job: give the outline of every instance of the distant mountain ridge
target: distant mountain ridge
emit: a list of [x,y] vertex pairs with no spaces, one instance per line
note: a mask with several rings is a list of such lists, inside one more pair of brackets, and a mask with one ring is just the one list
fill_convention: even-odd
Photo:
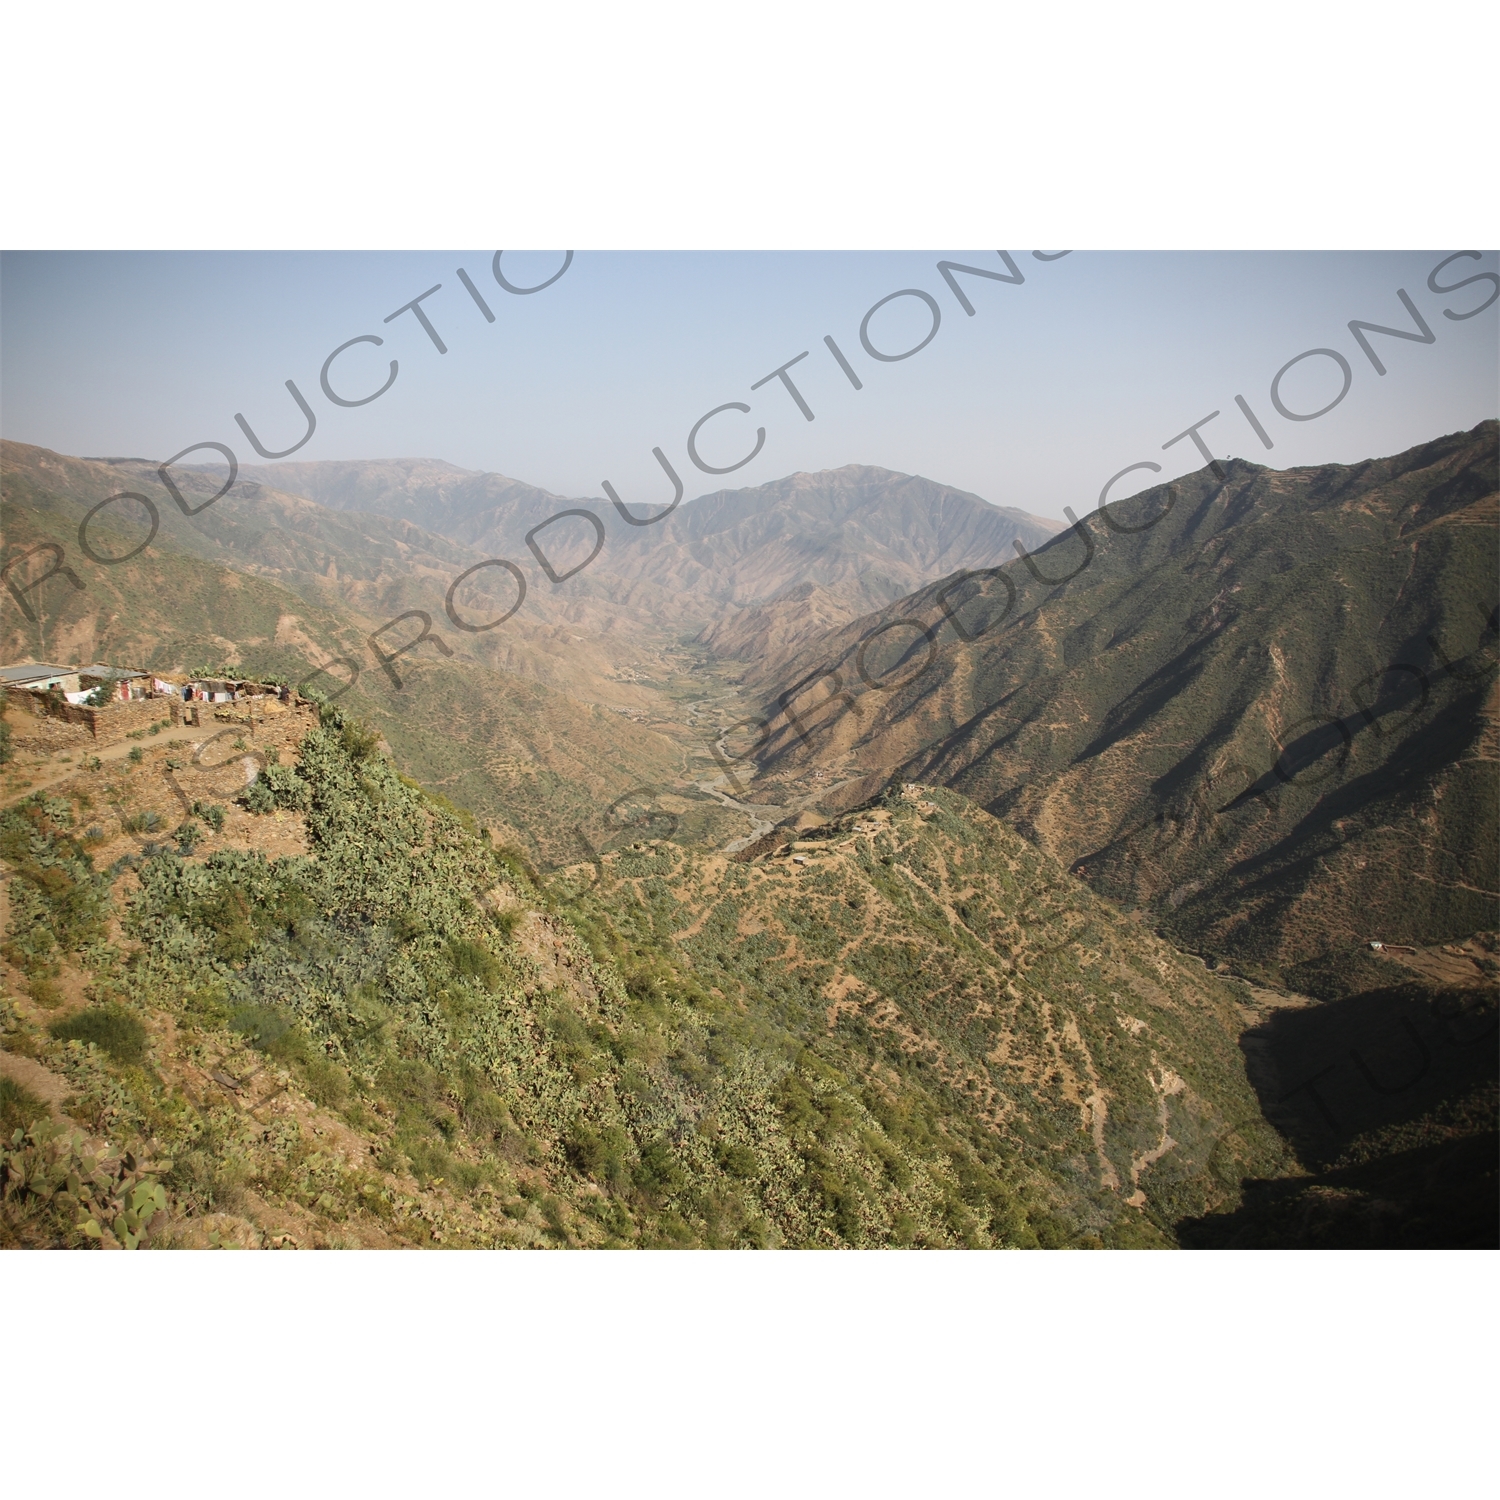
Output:
[[313,461],[244,466],[241,478],[287,493],[300,495],[330,509],[361,512],[403,520],[454,539],[467,540],[474,527],[464,524],[492,512],[513,511],[517,517],[532,517],[530,525],[561,507],[578,503],[502,474],[464,469],[441,460],[406,458],[385,460]]
[[[1059,529],[1057,523],[927,479],[864,465],[790,475],[759,487],[719,491],[688,501],[651,527],[626,527],[603,497],[569,500],[499,474],[473,473],[433,460],[276,464],[244,469],[244,477],[332,508],[399,518],[489,556],[506,556],[533,570],[526,534],[563,509],[583,509],[599,517],[607,536],[598,560],[560,586],[537,579],[536,588],[566,601],[593,600],[712,632],[723,624],[726,610],[762,606],[808,584],[824,592],[826,608],[846,619],[876,609],[960,567],[984,568],[1012,558],[1016,538],[1030,549],[1042,545]],[[582,560],[595,540],[585,522],[564,522],[541,543],[559,572]]]
[[869,466],[848,465],[836,470],[797,474],[751,489],[716,492],[685,506],[612,561],[613,570],[625,578],[662,578],[722,604],[759,604],[809,582],[840,597],[851,606],[877,607],[910,592],[909,580],[931,581],[962,567],[983,568],[1014,556],[1012,541],[1036,548],[1057,532],[1058,525],[1022,511],[992,505],[975,495],[927,479]]
[[[471,637],[448,629],[441,612],[446,583],[474,556],[464,548],[398,519],[329,509],[300,497],[259,488],[234,492],[188,519],[153,486],[154,472],[139,460],[89,461],[7,441],[0,448],[0,519],[7,560],[41,547],[58,549],[69,570],[23,595],[33,608],[24,614],[9,589],[0,590],[0,659],[120,660],[169,672],[226,663],[318,689],[374,721],[414,771],[551,862],[577,855],[570,824],[588,818],[643,777],[670,777],[679,759],[671,744],[645,726],[639,710],[652,701],[639,686],[612,676],[608,642],[580,652],[575,640],[546,623]],[[392,677],[371,654],[371,634],[412,608],[435,614],[451,655],[444,658],[430,645],[398,658]],[[139,505],[110,505],[91,520],[86,536],[102,563],[81,552],[78,527],[92,508],[126,490],[156,497],[160,532],[137,556],[128,556],[145,538]],[[218,486],[205,474],[185,474],[178,484],[190,505],[202,505]],[[419,628],[408,618],[378,642],[393,652]],[[41,575],[33,563],[10,581]]]

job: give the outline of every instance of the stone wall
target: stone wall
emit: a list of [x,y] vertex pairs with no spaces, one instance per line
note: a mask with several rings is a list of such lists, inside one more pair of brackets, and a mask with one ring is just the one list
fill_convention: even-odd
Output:
[[182,701],[167,695],[128,702],[112,702],[100,708],[72,704],[24,689],[8,688],[5,693],[14,733],[21,737],[27,734],[26,717],[57,721],[82,728],[90,740],[101,743],[111,742],[167,717],[175,724],[182,721]]

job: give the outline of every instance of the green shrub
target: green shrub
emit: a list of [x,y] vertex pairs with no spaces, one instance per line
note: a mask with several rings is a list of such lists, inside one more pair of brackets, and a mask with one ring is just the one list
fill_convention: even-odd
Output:
[[742,1145],[730,1145],[721,1148],[718,1154],[718,1160],[721,1167],[731,1176],[742,1179],[747,1179],[756,1175],[757,1159],[752,1149]]
[[470,1130],[478,1136],[499,1136],[509,1122],[509,1113],[502,1099],[494,1091],[480,1086],[466,1100],[463,1107],[464,1118]]
[[362,762],[375,756],[381,737],[379,731],[352,718],[345,718],[340,729],[340,744],[350,759],[356,762]]
[[144,757],[144,753],[141,747],[137,745],[132,748],[128,755],[128,760],[133,764],[140,764]]
[[106,1052],[118,1062],[128,1064],[141,1062],[146,1054],[147,1034],[141,1022],[128,1011],[118,1005],[104,1005],[84,1009],[53,1023],[49,1028],[51,1035],[58,1040],[74,1040],[91,1043]]
[[391,919],[388,926],[398,942],[404,943],[411,941],[427,932],[427,924],[421,916],[414,912],[405,912]]
[[201,825],[195,820],[190,819],[182,822],[174,832],[174,838],[179,847],[184,854],[189,854],[202,835]]
[[562,1204],[556,1197],[549,1195],[542,1198],[539,1206],[550,1230],[560,1239],[568,1242],[569,1238]]
[[62,1002],[62,993],[54,979],[40,975],[35,975],[28,981],[28,988],[32,999],[39,1007],[49,1010],[55,1009]]
[[565,1153],[575,1170],[620,1193],[630,1186],[631,1178],[628,1164],[629,1142],[624,1132],[617,1127],[594,1128],[585,1120],[579,1117],[571,1126],[564,1140]]
[[208,804],[196,800],[192,805],[191,811],[192,815],[202,819],[216,834],[222,832],[225,819],[225,809],[217,804]]
[[430,1186],[439,1181],[451,1181],[455,1174],[455,1160],[442,1144],[432,1140],[403,1134],[400,1143],[412,1173],[424,1186]]
[[268,814],[275,810],[276,800],[271,790],[262,778],[258,777],[237,799],[251,814]]
[[454,973],[459,977],[477,981],[487,990],[492,992],[497,988],[501,975],[501,970],[497,961],[482,945],[460,938],[450,939],[447,945],[448,957]]
[[257,939],[253,906],[239,885],[229,885],[218,890],[212,898],[204,900],[193,914],[199,922],[213,932],[213,950],[216,956],[232,966],[240,965],[253,953]]
[[538,872],[523,850],[514,845],[507,844],[492,850],[492,856],[497,864],[514,878],[536,887],[541,886],[541,878]]
[[163,820],[154,810],[146,809],[131,815],[122,820],[123,829],[127,834],[154,833],[160,830],[163,825]]
[[227,1025],[231,1018],[232,1012],[226,1004],[222,989],[213,985],[188,990],[182,994],[180,1005],[181,1014],[186,1020],[205,1027],[214,1028]]
[[246,1005],[235,1008],[230,1017],[229,1024],[231,1029],[243,1035],[257,1050],[266,1051],[283,1038],[290,1028],[290,1022],[283,1012],[274,1007],[259,1005]]
[[336,1110],[341,1108],[348,1101],[351,1091],[349,1075],[343,1068],[325,1057],[314,1055],[302,1067],[302,1081],[308,1096],[322,1106]]
[[49,1113],[45,1102],[21,1085],[10,1078],[0,1075],[0,1141],[8,1140],[15,1130],[25,1130],[35,1122],[46,1119]]
[[391,1008],[381,998],[379,986],[367,980],[355,986],[345,996],[343,1014],[334,1021],[334,1029],[347,1046],[365,1049],[379,1046],[385,1041],[392,1016]]
[[681,1188],[685,1180],[682,1169],[675,1156],[670,1141],[663,1136],[641,1150],[639,1166],[635,1174],[637,1183],[643,1191],[652,1194],[670,1194]]

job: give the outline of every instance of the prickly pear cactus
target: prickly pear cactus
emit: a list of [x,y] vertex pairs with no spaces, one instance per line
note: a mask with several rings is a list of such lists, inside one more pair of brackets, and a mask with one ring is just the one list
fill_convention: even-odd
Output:
[[171,1161],[149,1161],[148,1148],[137,1143],[117,1154],[105,1142],[88,1138],[83,1132],[52,1121],[38,1121],[25,1130],[18,1129],[0,1150],[0,1202],[7,1212],[26,1217],[48,1214],[59,1230],[70,1230],[102,1245],[135,1249],[165,1222],[168,1196],[154,1174],[170,1171]]

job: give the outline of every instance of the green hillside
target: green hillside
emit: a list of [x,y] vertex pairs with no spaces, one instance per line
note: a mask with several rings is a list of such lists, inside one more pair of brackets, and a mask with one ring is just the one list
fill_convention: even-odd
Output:
[[[946,791],[897,794],[828,833],[803,864],[705,859],[666,843],[638,844],[539,886],[522,862],[406,782],[357,723],[332,710],[247,801],[264,809],[174,840],[144,838],[136,808],[158,766],[89,771],[0,815],[11,892],[4,1050],[53,1092],[55,1128],[35,1091],[9,1084],[4,1233],[12,1245],[142,1237],[147,1244],[744,1245],[1170,1245],[1181,1216],[1234,1210],[1241,1175],[1276,1171],[1284,1153],[1257,1112],[1234,1039],[1240,1024],[1235,992],[1138,930],[992,818]],[[112,798],[134,838],[99,825],[103,797]],[[308,850],[266,858],[260,831]]]
[[[120,481],[107,465],[30,450],[4,472],[6,559],[54,542],[76,574],[0,600],[5,658],[117,659],[166,671],[221,664],[301,683],[334,658],[321,725],[298,744],[309,708],[279,721],[280,755],[247,792],[253,760],[185,773],[159,740],[84,760],[27,749],[11,763],[13,793],[45,789],[0,811],[7,874],[0,1051],[8,1243],[961,1246],[1482,1245],[1495,1238],[1496,423],[1387,460],[1280,473],[1237,462],[1127,501],[1114,519],[1142,531],[1066,533],[1032,560],[1040,571],[948,579],[799,653],[799,630],[766,615],[735,638],[781,642],[775,670],[657,635],[614,653],[567,626],[518,640],[572,685],[609,683],[621,702],[557,690],[532,653],[515,673],[455,638],[452,657],[425,646],[382,670],[368,639],[394,602],[428,608],[443,557],[397,522],[275,497],[270,531],[234,511],[113,567],[79,555],[78,521]],[[757,701],[773,721],[738,805],[713,786],[708,742]],[[108,511],[89,532],[106,557],[140,541]],[[783,814],[788,822],[732,857],[724,844]],[[827,666],[840,676],[790,701],[785,687]]]
[[[0,591],[0,659],[112,661],[168,672],[225,666],[248,676],[270,676],[320,691],[378,725],[414,775],[520,839],[532,857],[549,866],[579,857],[576,825],[597,825],[599,811],[638,784],[667,782],[677,774],[682,759],[669,740],[630,719],[583,703],[535,678],[498,670],[441,621],[442,588],[428,582],[421,596],[453,655],[443,658],[431,644],[399,656],[388,674],[374,656],[368,637],[412,603],[408,593],[364,582],[347,597],[333,586],[313,588],[305,537],[289,579],[302,585],[300,594],[270,577],[223,564],[224,548],[196,528],[174,525],[169,505],[159,536],[138,555],[116,565],[93,561],[79,549],[79,525],[92,505],[120,489],[121,477],[107,466],[6,443],[1,518],[8,560],[48,543],[61,547],[72,579],[59,573],[31,591],[22,586],[45,573],[54,559],[43,551],[11,574],[34,619],[8,590]],[[146,535],[140,507],[116,504],[88,524],[87,543],[99,557],[125,557]],[[318,542],[319,547],[352,546],[353,559],[336,551],[347,573],[355,563],[375,572],[400,566],[359,531]],[[377,639],[387,654],[418,635],[419,622],[407,621]],[[182,481],[191,499],[210,494],[200,477]],[[218,525],[218,533],[248,526],[243,518]],[[330,525],[351,519],[328,511]]]

